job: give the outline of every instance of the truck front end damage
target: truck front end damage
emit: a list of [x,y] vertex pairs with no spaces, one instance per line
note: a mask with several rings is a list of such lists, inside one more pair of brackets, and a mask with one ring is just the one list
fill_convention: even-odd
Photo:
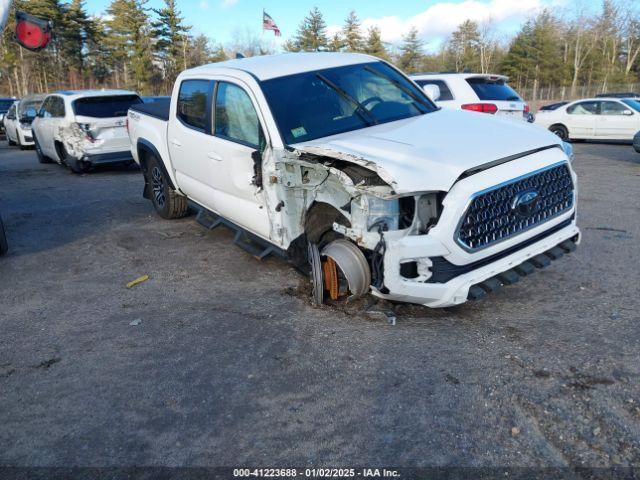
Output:
[[429,178],[425,175],[423,191],[408,192],[386,171],[377,164],[360,157],[327,149],[301,147],[274,155],[274,162],[265,162],[265,180],[274,188],[264,188],[269,203],[283,206],[277,217],[272,218],[273,234],[281,244],[293,246],[302,242],[308,243],[315,302],[371,292],[378,297],[436,307],[445,307],[480,298],[503,285],[517,282],[521,277],[574,250],[581,236],[576,224],[576,177],[561,148],[551,148],[482,170],[476,169],[468,176],[460,175],[447,190],[429,190]]

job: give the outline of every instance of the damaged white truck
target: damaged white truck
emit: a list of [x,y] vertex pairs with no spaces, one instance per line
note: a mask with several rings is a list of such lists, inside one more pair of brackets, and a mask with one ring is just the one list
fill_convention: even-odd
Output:
[[511,284],[576,248],[581,236],[576,223],[576,177],[571,166],[570,148],[550,132],[525,123],[519,124],[475,113],[439,109],[417,85],[394,67],[371,56],[338,53],[298,53],[235,60],[189,69],[178,76],[170,102],[133,105],[128,112],[128,127],[133,157],[140,164],[145,180],[144,194],[163,218],[183,217],[192,205],[198,210],[198,221],[210,229],[223,224],[236,230],[236,242],[258,257],[278,253],[311,275],[315,302],[370,293],[378,297],[442,308],[481,298],[505,284]]

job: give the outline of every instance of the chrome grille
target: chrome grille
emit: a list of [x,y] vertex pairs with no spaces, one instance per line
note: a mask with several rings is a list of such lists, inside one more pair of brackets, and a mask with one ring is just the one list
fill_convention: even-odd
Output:
[[[478,193],[474,196],[456,231],[456,240],[466,251],[477,251],[514,236],[549,220],[571,209],[574,202],[574,187],[567,163],[562,163]],[[529,202],[523,209],[519,201],[522,195],[528,193]],[[529,200],[532,195],[534,200]],[[531,192],[535,192],[535,197]]]

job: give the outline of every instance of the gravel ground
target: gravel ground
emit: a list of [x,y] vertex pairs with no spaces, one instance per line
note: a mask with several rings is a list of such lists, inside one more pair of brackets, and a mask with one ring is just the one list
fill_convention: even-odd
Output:
[[[580,178],[579,223],[585,236],[578,252],[482,301],[444,310],[399,305],[397,326],[363,312],[361,306],[313,308],[305,296],[306,282],[280,259],[259,262],[232,244],[233,235],[225,229],[207,232],[190,217],[176,221],[161,220],[143,198],[140,172],[134,169],[103,169],[79,177],[56,165],[39,165],[33,152],[0,147],[0,208],[6,224],[11,253],[0,262],[0,465],[27,466],[333,466],[356,465],[497,467],[581,467],[639,466],[640,458],[640,351],[638,270],[640,254],[640,157],[629,145],[577,144],[575,166]],[[146,273],[151,279],[128,290],[124,284]]]

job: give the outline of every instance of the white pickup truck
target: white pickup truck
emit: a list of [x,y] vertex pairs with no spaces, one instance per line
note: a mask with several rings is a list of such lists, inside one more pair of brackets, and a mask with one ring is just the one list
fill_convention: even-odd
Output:
[[315,302],[370,292],[377,297],[441,308],[480,298],[503,285],[512,283],[575,249],[581,235],[576,223],[576,181],[568,149],[558,137],[539,127],[468,112],[439,109],[416,84],[391,65],[371,56],[339,53],[297,53],[234,60],[190,69],[178,75],[170,102],[133,105],[127,119],[133,157],[140,164],[145,180],[144,194],[163,218],[184,217],[190,204],[198,210],[198,221],[211,228],[224,224],[237,231],[236,242],[257,256],[279,252],[311,275]]

